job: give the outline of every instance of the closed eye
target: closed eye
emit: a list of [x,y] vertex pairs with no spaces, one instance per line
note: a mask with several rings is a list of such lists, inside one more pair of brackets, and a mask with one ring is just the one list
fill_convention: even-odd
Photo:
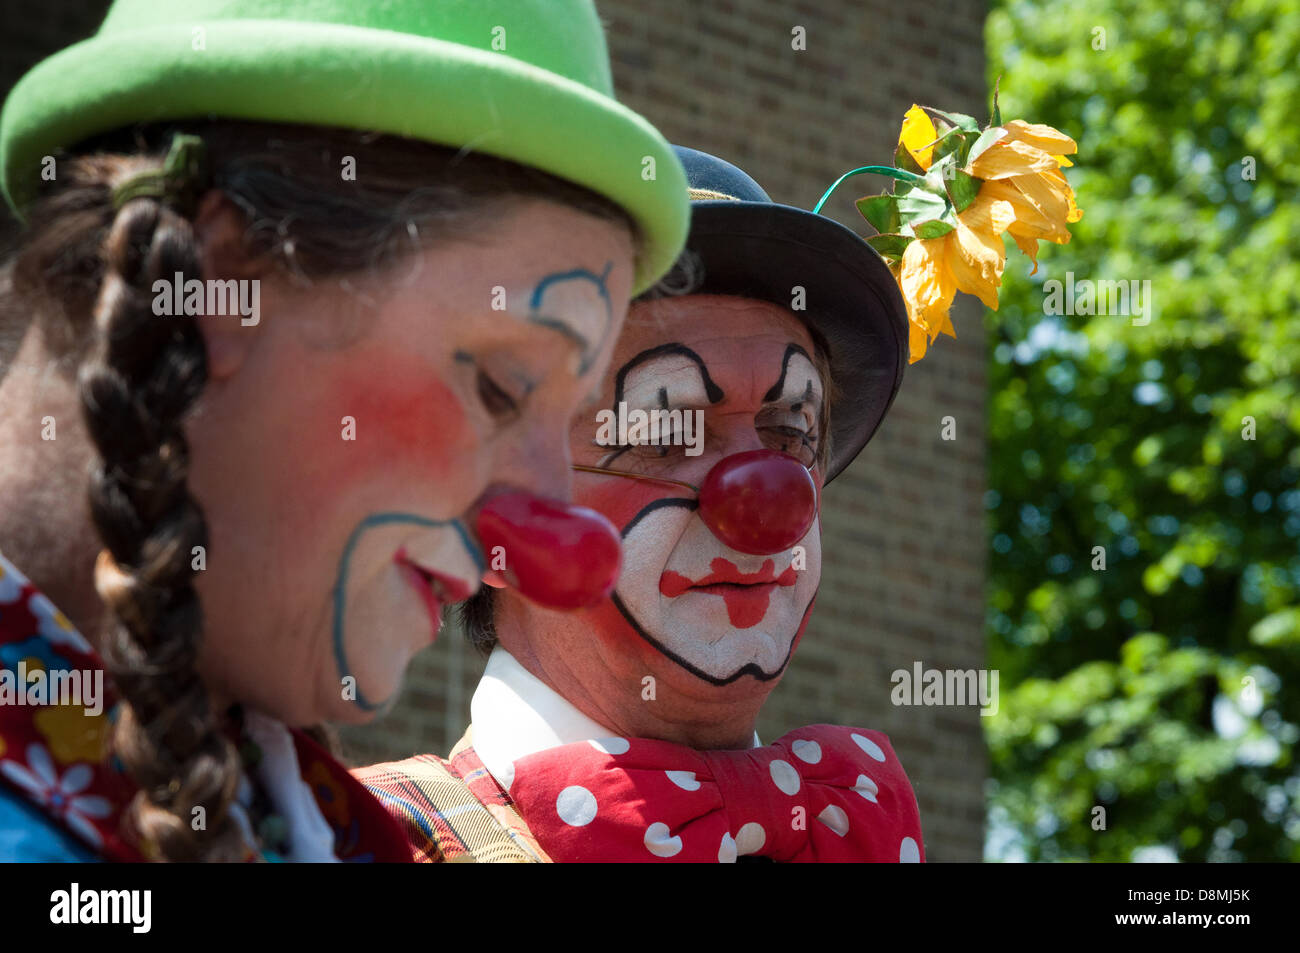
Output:
[[502,418],[516,415],[520,410],[518,401],[496,383],[496,381],[479,367],[476,371],[476,383],[478,397],[483,406],[493,417]]

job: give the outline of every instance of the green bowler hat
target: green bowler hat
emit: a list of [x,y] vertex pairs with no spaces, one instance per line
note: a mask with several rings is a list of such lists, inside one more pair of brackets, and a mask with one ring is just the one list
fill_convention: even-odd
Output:
[[14,87],[0,115],[0,188],[19,217],[35,195],[43,157],[97,134],[143,122],[209,118],[298,123],[370,130],[499,156],[587,187],[623,207],[638,224],[646,240],[634,290],[645,290],[670,268],[685,243],[690,214],[685,173],[666,140],[642,117],[615,101],[603,30],[590,0],[116,0],[97,34],[40,62]]

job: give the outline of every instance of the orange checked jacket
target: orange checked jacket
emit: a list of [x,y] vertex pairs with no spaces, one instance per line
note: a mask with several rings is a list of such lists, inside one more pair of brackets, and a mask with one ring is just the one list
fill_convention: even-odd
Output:
[[420,755],[400,761],[384,763],[354,770],[352,774],[368,788],[398,822],[410,844],[414,861],[425,862],[503,862],[530,863],[551,862],[516,810],[508,793],[497,783],[473,751],[471,726],[446,759],[431,755]]

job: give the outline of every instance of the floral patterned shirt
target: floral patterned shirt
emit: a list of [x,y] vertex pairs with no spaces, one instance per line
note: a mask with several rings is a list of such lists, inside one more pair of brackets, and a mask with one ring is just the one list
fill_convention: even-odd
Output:
[[[136,789],[109,750],[110,730],[116,714],[115,691],[96,652],[61,612],[0,553],[0,861],[94,860],[139,860],[144,858],[123,832],[122,815]],[[411,857],[402,832],[383,807],[337,760],[302,732],[290,732],[301,777],[334,835],[334,853],[344,861],[409,862]]]

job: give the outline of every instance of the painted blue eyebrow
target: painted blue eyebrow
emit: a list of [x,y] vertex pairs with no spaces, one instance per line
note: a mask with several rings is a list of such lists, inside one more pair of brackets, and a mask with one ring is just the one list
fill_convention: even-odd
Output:
[[[549,274],[541,279],[534,288],[529,301],[529,319],[532,323],[555,330],[579,345],[583,353],[583,359],[580,366],[580,374],[585,374],[590,367],[595,355],[602,349],[609,335],[612,322],[612,302],[605,282],[612,270],[613,261],[608,261],[601,275],[582,268]],[[587,281],[593,285],[604,303],[606,312],[605,326],[595,347],[580,333],[562,319],[547,315],[541,312],[543,298],[551,286],[572,281]]]

